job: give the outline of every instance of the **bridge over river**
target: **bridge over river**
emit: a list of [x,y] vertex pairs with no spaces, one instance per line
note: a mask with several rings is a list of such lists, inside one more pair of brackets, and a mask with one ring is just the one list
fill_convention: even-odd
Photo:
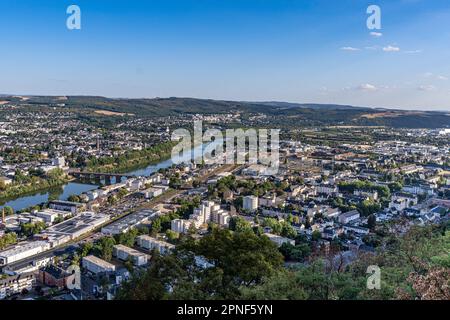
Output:
[[88,172],[84,172],[76,170],[71,170],[67,173],[75,178],[82,179],[90,179],[109,180],[113,178],[114,178],[119,181],[123,178],[128,179],[137,177],[135,176],[137,175],[123,174],[110,173]]

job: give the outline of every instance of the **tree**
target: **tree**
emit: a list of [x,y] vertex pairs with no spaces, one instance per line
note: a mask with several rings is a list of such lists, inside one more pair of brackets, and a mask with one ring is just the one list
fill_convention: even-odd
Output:
[[56,168],[51,170],[47,173],[47,177],[51,180],[55,180],[63,178],[65,175],[65,174],[63,170],[59,168]]
[[12,215],[14,214],[14,210],[13,208],[9,206],[5,206],[3,209],[5,213],[6,216]]
[[125,233],[122,233],[115,237],[116,243],[118,243],[124,245],[128,247],[133,247],[135,243],[136,239],[137,235],[138,237],[139,231],[135,228],[133,228],[131,229]]
[[75,194],[71,195],[68,197],[68,201],[75,202],[80,202],[80,197],[77,195],[73,195]]
[[368,227],[371,231],[374,231],[376,226],[376,217],[372,214],[370,215],[369,216],[367,221]]
[[17,241],[17,234],[15,233],[8,233],[1,237],[0,238],[0,250],[1,250],[9,246],[10,245],[15,244]]
[[317,230],[315,230],[314,232],[313,230],[312,237],[312,241],[317,241],[321,239],[321,232]]
[[[150,268],[142,274],[135,275],[130,282],[125,283],[117,295],[118,299],[235,299],[239,297],[239,288],[260,284],[264,277],[268,277],[282,268],[283,260],[275,245],[267,237],[255,235],[252,231],[242,232],[232,232],[226,229],[213,228],[212,232],[199,240],[186,236],[173,253],[168,255],[162,256],[156,253],[152,257]],[[201,257],[210,264],[208,266],[200,266],[195,257]]]
[[99,240],[96,246],[96,250],[101,258],[104,260],[109,261],[112,259],[113,249],[114,245],[116,245],[116,243],[113,237],[106,236],[108,237],[104,237]]
[[94,247],[95,246],[91,243],[93,242],[86,242],[80,246],[80,257],[82,258],[88,256],[93,249]]
[[286,222],[285,221],[282,225],[281,235],[288,238],[293,239],[297,236],[297,232],[292,226],[292,225]]
[[303,262],[311,253],[311,249],[309,245],[309,244],[304,243],[297,245],[293,245],[288,243],[284,243],[279,249],[281,253],[282,253],[286,260],[290,261]]
[[46,228],[46,224],[43,222],[39,221],[35,223],[27,223],[22,225],[21,229],[22,233],[26,236],[31,236],[40,232]]
[[242,217],[238,216],[231,218],[229,224],[229,229],[233,231],[239,232],[243,232],[247,231],[252,230],[251,225],[249,222]]
[[179,236],[180,236],[179,233],[173,231],[169,229],[167,230],[166,231],[166,235],[168,239],[170,242],[174,242],[174,241],[178,240]]
[[245,300],[287,300],[285,299],[294,300],[306,300],[308,297],[307,293],[298,284],[291,272],[287,271],[281,271],[270,277],[263,279],[262,284],[258,286],[248,288],[246,287],[241,288],[242,299]]

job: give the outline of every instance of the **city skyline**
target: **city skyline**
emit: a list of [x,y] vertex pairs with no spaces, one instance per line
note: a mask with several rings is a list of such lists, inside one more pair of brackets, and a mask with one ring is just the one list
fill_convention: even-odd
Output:
[[[0,12],[7,13],[0,21],[0,30],[5,46],[0,55],[3,76],[0,80],[1,93],[23,95],[92,95],[119,98],[190,97],[238,101],[286,101],[296,103],[317,103],[414,110],[450,110],[450,68],[446,63],[450,48],[446,44],[450,38],[449,26],[450,8],[445,1],[402,0],[392,1],[341,1],[338,5],[323,1],[146,1],[120,1],[108,2],[79,0],[74,3],[67,1],[43,1],[38,4],[28,1],[5,1],[0,4]],[[82,9],[82,30],[66,29],[67,7],[75,3]],[[381,7],[381,30],[369,30],[366,25],[368,6],[373,4]]]

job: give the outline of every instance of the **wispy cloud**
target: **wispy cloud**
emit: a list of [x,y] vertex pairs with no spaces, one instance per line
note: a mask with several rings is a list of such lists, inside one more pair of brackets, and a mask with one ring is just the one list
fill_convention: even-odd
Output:
[[423,50],[406,50],[408,51],[404,51],[404,53],[411,54],[418,54],[423,52]]
[[340,50],[347,51],[360,51],[360,49],[358,48],[347,46],[345,47],[341,47]]
[[386,52],[399,52],[400,50],[400,48],[396,46],[388,45],[390,46],[384,47],[383,46],[383,51]]
[[437,88],[435,86],[431,85],[422,85],[418,87],[418,90],[421,91],[427,91],[427,92],[431,91],[435,91]]
[[376,91],[379,89],[374,85],[370,84],[366,83],[367,84],[362,84],[357,87],[357,89],[361,91],[372,92]]
[[423,77],[430,78],[443,81],[447,81],[448,79],[449,78],[443,75],[437,75],[431,72],[427,72],[422,75],[425,76]]
[[370,35],[373,37],[378,38],[383,36],[383,34],[379,32],[370,32]]

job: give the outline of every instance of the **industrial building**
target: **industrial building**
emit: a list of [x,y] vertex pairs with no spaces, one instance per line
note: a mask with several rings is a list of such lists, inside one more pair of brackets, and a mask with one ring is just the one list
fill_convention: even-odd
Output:
[[90,212],[85,212],[63,222],[53,226],[45,230],[40,236],[45,237],[51,242],[51,246],[53,247],[77,238],[87,233],[92,231],[108,221],[111,218],[107,215]]
[[58,210],[72,212],[70,213],[75,214],[83,210],[84,206],[84,204],[76,202],[65,201],[59,200],[49,201],[49,208],[52,209]]
[[72,213],[68,211],[57,210],[53,209],[43,209],[45,210],[38,211],[35,215],[43,220],[46,224],[50,225],[54,223],[54,221],[58,218],[65,218],[71,215]]
[[50,247],[49,243],[45,241],[35,241],[31,242],[26,242],[20,243],[6,250],[0,252],[0,266],[2,266],[13,263],[48,250]]
[[102,233],[108,235],[115,235],[125,233],[131,229],[143,223],[148,222],[152,218],[157,216],[158,212],[151,210],[144,210],[137,212],[129,215],[109,225],[102,228]]

